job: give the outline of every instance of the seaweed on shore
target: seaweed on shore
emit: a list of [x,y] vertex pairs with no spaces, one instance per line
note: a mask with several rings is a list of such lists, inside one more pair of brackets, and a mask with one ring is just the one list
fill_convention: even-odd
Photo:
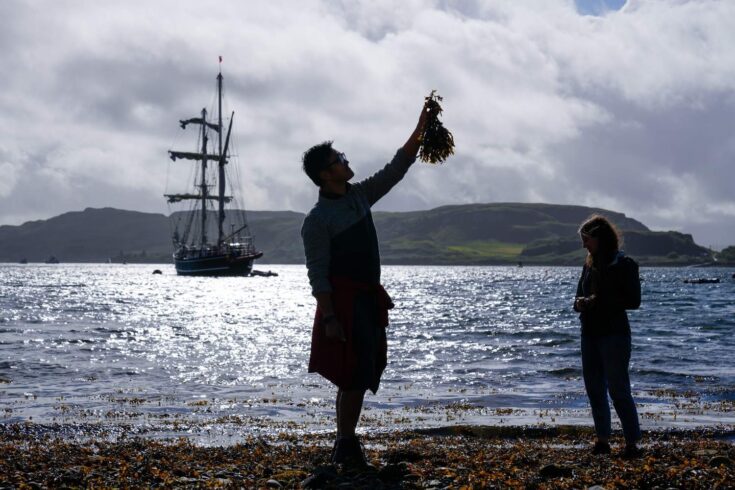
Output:
[[454,154],[454,141],[452,133],[444,127],[439,118],[443,110],[439,102],[444,99],[436,93],[436,90],[432,90],[430,94],[425,99],[426,109],[429,113],[421,139],[421,145],[419,151],[419,156],[423,162],[435,164],[438,163],[443,163],[450,155]]
[[0,487],[115,487],[148,488],[157,486],[181,488],[382,488],[525,488],[545,489],[586,488],[597,485],[607,488],[687,488],[696,489],[731,488],[735,477],[735,445],[716,438],[717,434],[652,432],[645,434],[644,457],[628,460],[615,453],[605,456],[591,456],[588,443],[593,437],[590,430],[562,430],[551,432],[519,430],[515,432],[465,427],[433,434],[410,431],[364,436],[367,456],[376,469],[362,472],[336,468],[327,463],[333,434],[285,435],[275,439],[251,438],[240,444],[223,447],[199,447],[184,439],[166,442],[147,439],[128,439],[117,442],[95,441],[80,443],[45,437],[18,438],[10,431],[0,431]]

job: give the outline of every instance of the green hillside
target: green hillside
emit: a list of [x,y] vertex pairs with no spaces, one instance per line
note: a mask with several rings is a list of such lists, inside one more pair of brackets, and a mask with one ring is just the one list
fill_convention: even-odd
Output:
[[148,255],[152,261],[160,258],[168,261],[170,254],[170,229],[168,218],[161,214],[144,213],[107,208],[98,209],[88,208],[83,211],[66,213],[47,220],[39,220],[25,223],[19,226],[0,226],[0,261],[17,262],[23,257],[32,262],[43,262],[52,255],[65,262],[104,262],[111,258],[135,254],[144,260]]
[[735,246],[729,246],[718,253],[716,256],[718,263],[725,265],[735,265]]
[[[538,264],[577,265],[585,255],[577,235],[578,224],[595,212],[605,214],[625,232],[625,250],[643,264],[660,265],[702,264],[712,260],[710,251],[696,244],[690,235],[674,232],[651,231],[645,225],[620,213],[580,206],[514,203],[496,203],[450,206],[411,212],[374,212],[374,218],[379,237],[383,262],[389,264]],[[183,217],[180,213],[167,217],[162,214],[134,212],[109,208],[88,210],[66,213],[53,218],[25,223],[19,226],[0,226],[0,261],[17,262],[23,258],[31,262],[42,262],[52,255],[64,262],[104,262],[108,260],[135,262],[170,262],[172,222]],[[304,214],[290,211],[250,211],[247,215],[256,246],[265,253],[258,263],[304,263],[300,234]],[[216,231],[210,228],[208,236],[216,236]],[[212,227],[216,220],[210,219]]]
[[[625,230],[649,231],[644,225],[619,213],[581,206],[516,203],[494,203],[438,207],[432,210],[400,213],[375,212],[374,216],[380,239],[382,259],[386,263],[420,264],[424,263],[447,264],[514,264],[518,262],[546,264],[579,263],[584,254],[577,238],[577,230],[581,222],[595,212],[605,214]],[[545,255],[536,257],[524,253],[527,246],[540,241],[558,239],[574,240],[575,244],[571,251],[564,247],[560,250],[549,249]]]

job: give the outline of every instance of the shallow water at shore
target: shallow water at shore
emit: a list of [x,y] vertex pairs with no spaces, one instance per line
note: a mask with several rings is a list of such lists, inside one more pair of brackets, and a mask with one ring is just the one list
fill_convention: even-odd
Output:
[[[158,434],[190,434],[226,441],[254,433],[332,430],[333,388],[317,376],[306,373],[313,307],[303,266],[260,266],[278,272],[278,277],[224,278],[189,278],[176,276],[170,265],[59,264],[0,266],[0,423],[128,424]],[[532,425],[591,424],[581,379],[578,321],[570,306],[580,269],[557,267],[424,267],[386,266],[382,280],[396,303],[389,329],[389,365],[377,396],[368,395],[362,426],[377,430],[444,425],[454,423]],[[734,425],[735,372],[731,358],[735,345],[735,284],[728,269],[643,269],[643,308],[631,313],[634,348],[631,374],[644,428],[669,427]],[[722,277],[718,284],[684,284],[683,278]],[[157,267],[165,274],[150,274]]]

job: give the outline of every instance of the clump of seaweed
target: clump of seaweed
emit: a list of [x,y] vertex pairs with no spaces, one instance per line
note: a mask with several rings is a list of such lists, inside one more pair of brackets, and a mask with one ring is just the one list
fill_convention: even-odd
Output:
[[444,100],[441,96],[436,94],[436,90],[432,90],[429,96],[425,97],[426,109],[429,113],[421,139],[421,145],[419,151],[419,156],[423,162],[434,164],[442,163],[449,157],[447,156],[454,154],[454,141],[452,133],[444,127],[439,118],[443,110],[439,102]]
[[[646,431],[642,446],[644,453],[640,458],[626,459],[616,448],[610,456],[591,455],[592,429],[577,426],[527,427],[452,426],[401,432],[374,432],[361,437],[366,444],[365,455],[374,468],[365,470],[329,465],[329,454],[334,434],[288,432],[275,437],[249,437],[232,446],[199,446],[185,439],[164,441],[143,437],[119,437],[115,443],[104,437],[77,442],[60,437],[53,427],[25,424],[0,424],[0,488],[321,488],[328,489],[497,488],[562,489],[593,488],[678,488],[697,489],[732,488],[735,480],[735,447],[724,439],[730,432],[728,428],[684,431]],[[613,438],[613,446],[623,445],[624,441],[616,434]]]

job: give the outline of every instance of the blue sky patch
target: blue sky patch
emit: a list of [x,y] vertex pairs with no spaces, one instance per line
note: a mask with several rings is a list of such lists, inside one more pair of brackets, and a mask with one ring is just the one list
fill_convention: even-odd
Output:
[[575,0],[576,7],[579,13],[585,15],[601,16],[606,14],[607,12],[620,10],[625,4],[627,0]]

